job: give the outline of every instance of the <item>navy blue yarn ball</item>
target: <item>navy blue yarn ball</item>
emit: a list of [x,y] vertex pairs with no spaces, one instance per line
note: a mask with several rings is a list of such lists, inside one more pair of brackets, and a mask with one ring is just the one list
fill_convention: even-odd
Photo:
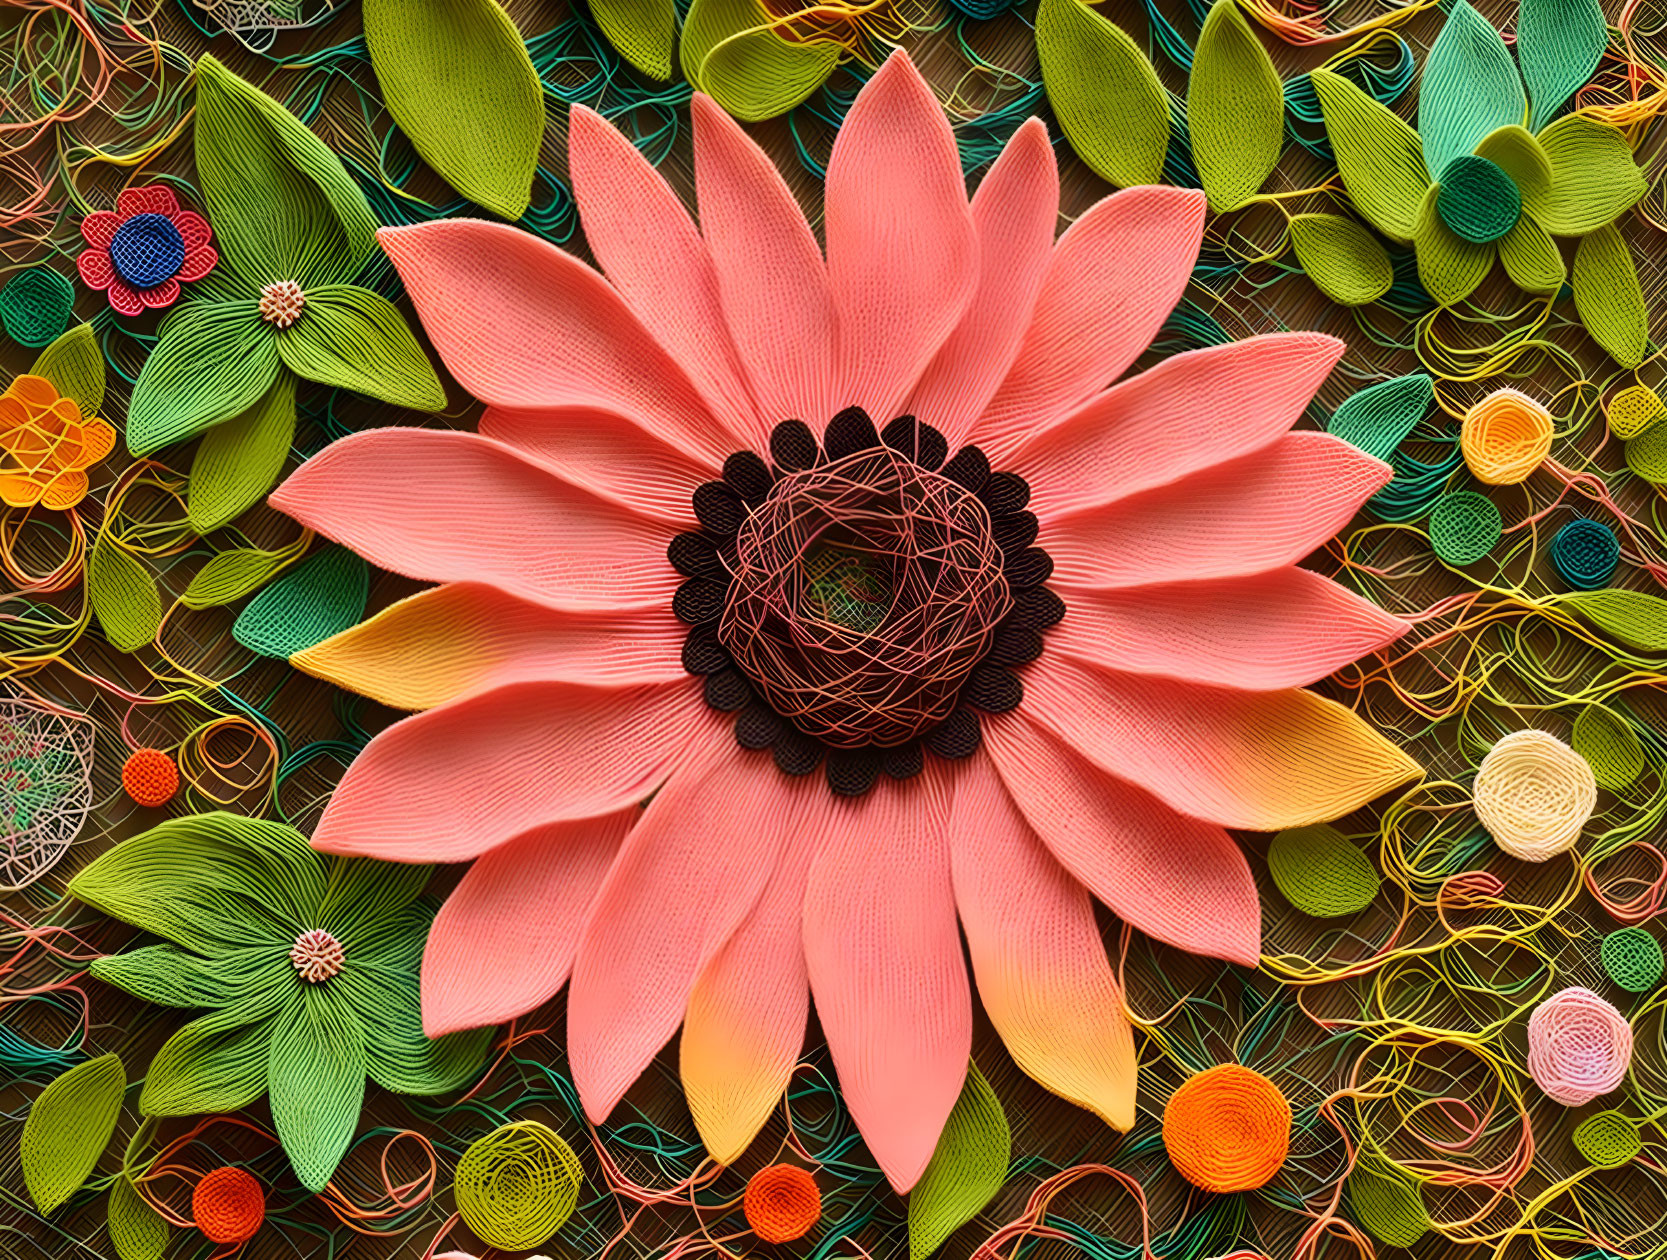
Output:
[[183,264],[185,252],[182,235],[167,215],[147,213],[133,216],[120,225],[109,247],[112,263],[123,280],[136,289],[149,289],[161,284],[177,274]]
[[1600,522],[1587,519],[1576,519],[1563,526],[1554,537],[1551,547],[1552,563],[1565,584],[1574,590],[1594,590],[1607,586],[1619,562],[1619,545],[1613,530]]

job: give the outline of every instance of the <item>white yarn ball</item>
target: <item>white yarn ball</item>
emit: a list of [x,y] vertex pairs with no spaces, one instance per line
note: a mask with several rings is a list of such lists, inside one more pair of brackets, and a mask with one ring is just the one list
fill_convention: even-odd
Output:
[[1589,763],[1570,746],[1547,732],[1530,729],[1513,732],[1500,739],[1482,761],[1473,786],[1473,805],[1478,818],[1502,850],[1523,861],[1541,862],[1571,849],[1596,807],[1597,784]]

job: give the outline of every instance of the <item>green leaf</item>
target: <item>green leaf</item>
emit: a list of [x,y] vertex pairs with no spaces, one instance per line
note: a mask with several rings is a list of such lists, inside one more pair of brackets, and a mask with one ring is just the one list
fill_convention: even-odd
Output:
[[87,594],[107,640],[121,652],[132,652],[152,641],[160,625],[162,614],[161,599],[154,579],[141,561],[121,548],[107,535],[101,534],[97,539],[87,564],[86,579]]
[[1349,1176],[1347,1184],[1351,1206],[1356,1219],[1376,1238],[1387,1245],[1402,1248],[1412,1247],[1432,1226],[1417,1185],[1398,1170],[1372,1159],[1363,1159]]
[[1394,281],[1393,265],[1382,245],[1365,227],[1349,218],[1318,213],[1294,215],[1289,224],[1293,249],[1304,270],[1325,296],[1344,306],[1360,306],[1379,299],[1390,288]]
[[1450,230],[1440,218],[1436,205],[1438,186],[1432,185],[1426,194],[1420,214],[1414,242],[1420,281],[1428,293],[1442,306],[1451,306],[1469,296],[1487,276],[1497,252],[1494,244],[1478,244],[1465,240]]
[[1358,391],[1343,402],[1328,420],[1327,431],[1375,457],[1386,462],[1427,411],[1433,397],[1433,379],[1426,374],[1416,373],[1385,381]]
[[1594,703],[1585,707],[1575,721],[1570,738],[1571,746],[1591,765],[1597,783],[1613,792],[1622,792],[1632,784],[1643,771],[1646,763],[1643,748],[1631,725],[1602,705]]
[[202,536],[229,523],[261,499],[277,479],[290,452],[296,428],[296,378],[290,371],[280,371],[270,390],[247,411],[211,428],[204,436],[193,460],[188,487],[188,519],[192,529]]
[[1600,61],[1609,38],[1600,0],[1522,0],[1518,11],[1516,48],[1532,105],[1530,125],[1536,129],[1544,125],[1570,96],[1588,81]]
[[751,122],[778,116],[798,105],[825,82],[843,56],[844,47],[830,40],[793,41],[782,38],[771,25],[772,17],[758,0],[692,0],[683,28],[679,54],[685,78],[739,120]]
[[1477,154],[1493,162],[1506,172],[1524,199],[1543,197],[1549,192],[1552,178],[1549,157],[1537,139],[1521,126],[1512,125],[1497,129],[1482,140],[1476,150]]
[[1559,601],[1560,605],[1570,609],[1621,644],[1636,651],[1651,655],[1667,654],[1667,600],[1641,592],[1617,588],[1567,594]]
[[1283,84],[1268,53],[1242,15],[1237,0],[1216,0],[1204,23],[1196,51],[1187,93],[1187,118],[1194,159],[1212,210],[1218,213],[1237,209],[1252,200],[1279,160],[1285,138]]
[[286,942],[278,941],[266,945],[223,951],[208,959],[170,945],[156,945],[93,960],[90,969],[92,976],[153,1004],[186,1009],[220,1008],[257,995],[265,988],[285,981],[293,973]]
[[1623,133],[1611,125],[1573,113],[1552,124],[1537,136],[1551,167],[1551,189],[1531,195],[1524,191],[1524,210],[1555,236],[1582,236],[1611,224],[1646,193],[1648,186]]
[[[376,1010],[377,1018],[366,1025],[366,1066],[369,1077],[390,1092],[413,1095],[433,1095],[457,1090],[472,1082],[486,1062],[497,1029],[491,1026],[430,1039],[423,1033],[419,995],[419,979],[417,969],[396,973],[382,966],[356,967],[350,964],[332,981],[356,1010]],[[419,911],[403,917],[424,933],[433,916]],[[414,953],[419,960],[423,935],[419,933]]]
[[1559,292],[1567,271],[1562,256],[1553,238],[1532,218],[1524,216],[1498,243],[1500,258],[1513,282],[1526,293],[1545,295]]
[[[389,111],[423,160],[468,199],[507,219],[519,219],[528,209],[545,123],[543,88],[518,29],[497,0],[363,0],[364,39]],[[657,77],[669,78],[671,43],[675,28],[670,0],[664,0],[669,24],[664,44],[665,68]]]
[[259,549],[246,548],[227,551],[215,556],[194,576],[180,600],[187,608],[196,609],[220,606],[236,601],[263,585],[284,568],[294,556],[290,551],[264,551]]
[[964,1087],[947,1121],[931,1161],[910,1194],[908,1211],[910,1260],[923,1260],[987,1205],[1004,1183],[1011,1152],[1011,1133],[1001,1103],[975,1064],[970,1061]]
[[1581,238],[1574,260],[1572,284],[1577,312],[1590,335],[1621,367],[1632,368],[1642,362],[1648,350],[1649,334],[1648,311],[1630,251],[1620,233],[1612,226],[1606,226]]
[[301,995],[295,990],[301,982],[297,979],[285,992],[275,987],[254,998],[206,1015],[184,1026],[165,1042],[152,1061],[140,1098],[140,1111],[147,1116],[178,1116],[239,1111],[266,1092],[274,1023],[285,1009],[299,1007]]
[[1041,0],[1036,17],[1037,48],[1045,89],[1064,134],[1080,158],[1101,178],[1121,187],[1161,183],[1171,129],[1169,99],[1148,57],[1123,29],[1078,0]]
[[127,423],[127,445],[132,455],[143,456],[245,413],[267,393],[281,371],[272,328],[260,320],[257,301],[218,302],[200,300],[183,303],[162,325],[158,342],[145,361],[134,389]]
[[240,614],[231,630],[235,641],[262,655],[285,659],[357,624],[363,617],[368,596],[369,570],[364,560],[345,548],[331,547],[320,551],[260,594]]
[[1502,36],[1465,0],[1457,0],[1426,60],[1419,89],[1418,124],[1427,170],[1437,182],[1452,159],[1473,153],[1482,139],[1499,127],[1527,122],[1527,101],[1521,77]]
[[302,1001],[277,1020],[270,1047],[269,1088],[274,1126],[299,1180],[309,1191],[320,1192],[334,1172],[355,1131],[363,1099],[366,1073],[363,1025],[340,994],[332,991],[328,981],[325,986],[309,986],[301,995]]
[[443,410],[447,401],[443,387],[400,313],[385,299],[368,290],[347,284],[309,291],[300,320],[277,335],[277,353],[292,371],[307,379],[361,393],[398,406],[433,412]]
[[1418,134],[1400,118],[1344,77],[1325,70],[1315,70],[1310,75],[1344,184],[1356,208],[1375,227],[1396,242],[1408,243],[1414,236],[1420,204],[1430,184]]
[[56,1078],[40,1093],[30,1110],[21,1138],[20,1159],[25,1187],[43,1215],[53,1212],[81,1187],[91,1173],[113,1134],[120,1112],[127,1079],[120,1058],[112,1053],[77,1065]]
[[119,1260],[162,1260],[171,1237],[171,1230],[167,1222],[143,1198],[129,1177],[123,1173],[112,1185],[108,1201],[108,1229],[113,1247]]
[[351,279],[375,250],[377,223],[363,195],[336,155],[279,102],[238,77],[213,57],[205,54],[197,63],[196,161],[218,248],[226,265],[254,288],[283,280],[298,281],[304,289]]
[[79,324],[64,333],[45,348],[35,360],[30,373],[50,380],[60,395],[75,400],[85,417],[97,414],[103,402],[106,385],[106,365],[91,324]]
[[676,39],[676,12],[673,0],[591,0],[590,13],[615,49],[631,64],[654,79],[665,81],[671,79],[673,50]]

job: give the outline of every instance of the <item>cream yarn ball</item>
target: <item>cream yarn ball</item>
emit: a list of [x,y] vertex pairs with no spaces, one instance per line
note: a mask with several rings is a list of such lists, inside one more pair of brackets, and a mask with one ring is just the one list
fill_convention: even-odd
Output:
[[1567,744],[1547,732],[1527,728],[1507,735],[1497,742],[1482,761],[1473,786],[1473,805],[1478,818],[1502,850],[1523,861],[1541,862],[1571,849],[1596,807],[1596,779],[1588,762]]

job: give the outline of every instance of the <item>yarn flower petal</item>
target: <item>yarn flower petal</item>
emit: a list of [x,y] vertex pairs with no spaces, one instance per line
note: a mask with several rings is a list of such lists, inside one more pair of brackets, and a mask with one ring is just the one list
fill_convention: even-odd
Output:
[[366,1074],[363,1023],[339,993],[306,990],[277,1017],[271,1035],[268,1083],[274,1126],[302,1186],[316,1193],[324,1189],[353,1136],[362,1104]]
[[1572,113],[1546,127],[1536,139],[1549,160],[1550,185],[1523,188],[1523,211],[1553,235],[1583,236],[1610,224],[1642,197],[1649,187],[1623,132],[1611,124]]
[[128,450],[137,457],[188,438],[247,411],[269,391],[281,367],[276,347],[260,319],[255,300],[222,302],[201,299],[184,302],[160,327],[158,343],[147,358],[134,389],[126,431]]
[[152,1059],[139,1100],[140,1110],[147,1115],[171,1116],[235,1111],[252,1103],[266,1091],[273,1029],[272,1017],[290,1004],[299,1004],[299,994],[285,996],[277,987],[258,991],[256,996],[225,1006],[184,1026],[170,1037]]
[[1527,96],[1517,67],[1498,30],[1465,0],[1457,0],[1426,60],[1419,95],[1418,128],[1429,173],[1438,182],[1453,159],[1474,152],[1478,143],[1497,128],[1527,122]]
[[1420,282],[1436,302],[1443,306],[1455,305],[1469,296],[1487,276],[1497,252],[1493,243],[1477,243],[1464,239],[1447,226],[1438,211],[1439,185],[1432,185],[1425,195],[1419,211],[1414,241]]
[[402,317],[387,300],[370,291],[350,285],[321,286],[307,291],[305,317],[278,332],[276,339],[278,355],[290,369],[303,378],[373,397],[396,406],[431,412],[444,409],[447,398],[430,364]]
[[1316,69],[1310,75],[1344,184],[1355,207],[1374,226],[1392,240],[1411,242],[1416,231],[1419,208],[1430,182],[1419,135],[1399,117],[1352,82],[1331,71]]

